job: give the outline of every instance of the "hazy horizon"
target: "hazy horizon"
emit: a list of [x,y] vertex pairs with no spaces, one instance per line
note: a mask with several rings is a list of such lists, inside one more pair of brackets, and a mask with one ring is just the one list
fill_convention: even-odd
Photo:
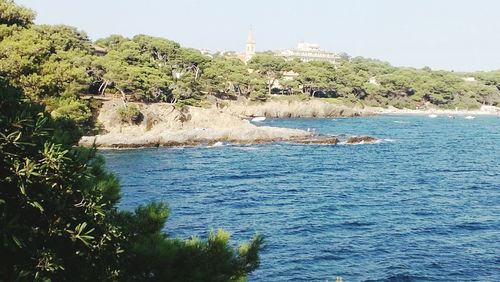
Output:
[[394,0],[372,1],[292,1],[278,0],[270,2],[258,1],[236,3],[228,0],[205,1],[198,3],[192,0],[169,3],[155,0],[145,2],[135,1],[100,1],[92,0],[81,2],[52,0],[48,3],[34,0],[17,0],[16,2],[37,11],[36,24],[67,24],[84,31],[94,40],[113,34],[119,34],[129,37],[138,34],[147,34],[171,39],[186,47],[216,51],[227,50],[243,52],[247,33],[252,28],[256,42],[257,51],[293,48],[301,41],[317,43],[324,49],[335,52],[345,52],[354,57],[359,56],[384,60],[396,66],[421,67],[428,66],[434,69],[462,71],[484,71],[500,69],[500,37],[500,18],[495,15],[500,9],[500,1],[488,0],[473,1],[431,0],[404,2]]

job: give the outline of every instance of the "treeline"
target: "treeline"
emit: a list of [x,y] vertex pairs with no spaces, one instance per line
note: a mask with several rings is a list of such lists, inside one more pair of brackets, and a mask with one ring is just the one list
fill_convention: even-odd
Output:
[[[251,240],[234,248],[228,232],[221,230],[210,232],[205,240],[194,237],[186,240],[170,237],[164,230],[169,214],[168,205],[161,203],[151,203],[139,206],[133,211],[117,210],[117,203],[120,198],[120,187],[118,179],[104,169],[104,160],[93,150],[75,147],[78,134],[72,129],[85,124],[92,113],[89,104],[78,98],[100,83],[114,79],[110,86],[120,90],[122,81],[101,70],[99,60],[93,54],[92,44],[85,35],[65,26],[33,26],[34,13],[9,1],[0,0],[1,67],[0,80],[0,281],[245,281],[247,274],[258,268],[262,237],[258,234]],[[155,94],[148,87],[144,95]]]

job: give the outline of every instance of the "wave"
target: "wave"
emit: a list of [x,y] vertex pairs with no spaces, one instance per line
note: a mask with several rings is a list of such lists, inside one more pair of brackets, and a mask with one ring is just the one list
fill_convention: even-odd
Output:
[[259,149],[258,147],[250,146],[238,146],[233,148],[244,151],[254,151]]

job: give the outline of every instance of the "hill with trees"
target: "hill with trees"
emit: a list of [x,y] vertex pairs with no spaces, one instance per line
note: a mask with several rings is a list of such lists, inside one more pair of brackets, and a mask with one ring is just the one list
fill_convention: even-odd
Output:
[[[258,53],[246,64],[238,59],[219,55],[208,57],[197,50],[183,47],[171,40],[139,34],[131,38],[115,35],[92,42],[85,33],[72,27],[60,25],[54,26],[33,24],[34,13],[28,9],[14,5],[12,1],[1,1],[2,17],[0,23],[0,74],[14,86],[23,90],[28,97],[45,105],[47,111],[56,117],[64,117],[75,121],[80,129],[89,134],[96,131],[93,121],[99,106],[99,102],[82,100],[81,96],[119,95],[124,101],[167,102],[183,105],[203,106],[207,104],[207,97],[214,96],[220,99],[234,100],[240,98],[252,101],[266,101],[272,94],[316,98],[329,98],[341,103],[386,107],[409,108],[436,107],[452,109],[474,109],[484,105],[498,106],[500,102],[500,71],[465,73],[432,70],[428,67],[420,69],[392,66],[386,62],[358,57],[354,58],[344,55],[337,64],[317,61],[308,62],[288,61],[269,52]],[[284,77],[285,72],[293,71],[297,76],[291,79]]]

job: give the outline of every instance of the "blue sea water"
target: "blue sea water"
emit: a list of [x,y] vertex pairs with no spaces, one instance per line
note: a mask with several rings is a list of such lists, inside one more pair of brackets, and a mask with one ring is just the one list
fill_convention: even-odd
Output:
[[500,281],[500,117],[478,117],[473,120],[441,117],[433,119],[423,116],[376,116],[363,118],[335,119],[296,119],[268,120],[261,125],[301,128],[313,128],[319,133],[369,135],[384,139],[381,143],[370,145],[300,145],[277,143],[268,145],[145,149],[102,152],[106,158],[108,168],[116,173],[121,180],[123,196],[119,207],[128,210],[153,200],[168,201],[172,211],[165,230],[169,235],[187,238],[193,234],[204,238],[210,229],[224,228],[231,231],[233,242],[242,242],[258,232],[265,236],[265,247],[261,254],[261,267],[249,276],[249,281],[335,281],[335,276],[342,276],[346,281]]

